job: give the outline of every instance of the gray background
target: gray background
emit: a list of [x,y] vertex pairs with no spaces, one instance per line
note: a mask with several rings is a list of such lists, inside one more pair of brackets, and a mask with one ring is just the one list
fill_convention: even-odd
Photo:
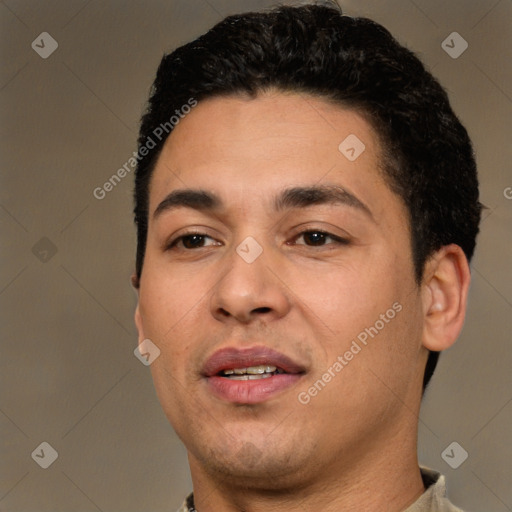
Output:
[[[4,0],[0,4],[2,70],[0,75],[1,159],[0,224],[2,230],[0,280],[2,324],[0,412],[1,448],[0,511],[173,511],[191,487],[185,451],[160,410],[148,370],[133,355],[137,337],[131,321],[136,299],[128,281],[134,264],[135,239],[131,213],[132,174],[128,176],[100,201],[91,193],[125,163],[136,148],[137,125],[161,54],[195,37],[229,13],[269,6],[271,1],[198,0],[136,1],[65,0],[29,1]],[[418,53],[448,90],[454,107],[469,130],[477,152],[483,201],[487,206],[472,271],[473,277],[468,319],[459,342],[443,356],[420,417],[420,461],[447,474],[450,499],[468,511],[503,512],[512,509],[510,424],[512,415],[511,354],[509,346],[512,310],[512,227],[512,181],[510,140],[512,103],[511,0],[343,0],[346,13],[369,16],[385,25],[400,41]],[[470,44],[460,58],[452,59],[440,45],[455,30]],[[45,440],[60,455],[48,469],[41,469],[30,455]],[[470,454],[458,469],[452,469],[440,455],[455,440]],[[45,30],[58,42],[58,49],[45,60],[30,45]]]

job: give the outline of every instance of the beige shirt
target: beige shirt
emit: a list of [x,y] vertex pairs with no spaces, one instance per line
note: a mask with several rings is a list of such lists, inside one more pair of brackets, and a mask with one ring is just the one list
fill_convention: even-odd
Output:
[[[460,509],[451,504],[446,496],[445,477],[434,471],[426,468],[420,468],[424,484],[426,489],[416,502],[406,509],[404,512],[462,512]],[[193,494],[190,494],[177,512],[199,512],[194,509]]]

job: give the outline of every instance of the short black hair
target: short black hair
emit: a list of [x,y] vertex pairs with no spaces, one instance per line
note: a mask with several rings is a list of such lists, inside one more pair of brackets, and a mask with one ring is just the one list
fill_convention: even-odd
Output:
[[[397,42],[384,27],[369,19],[345,16],[337,6],[312,5],[297,6],[279,6],[269,11],[244,13],[227,17],[202,36],[164,56],[158,69],[146,111],[142,118],[138,142],[139,156],[135,176],[135,218],[137,232],[136,279],[140,279],[143,267],[148,225],[149,185],[154,166],[167,137],[174,126],[170,118],[191,102],[218,96],[241,95],[256,97],[259,93],[270,90],[311,94],[355,110],[367,119],[379,135],[385,159],[384,174],[390,187],[403,201],[408,209],[411,232],[411,246],[416,282],[421,283],[425,263],[432,254],[443,246],[453,243],[461,247],[469,261],[473,255],[482,207],[478,199],[478,183],[473,148],[467,132],[453,112],[446,92],[412,52]],[[424,390],[436,366],[439,352],[430,352],[425,372]],[[149,147],[150,139],[152,148],[144,157],[140,149]]]

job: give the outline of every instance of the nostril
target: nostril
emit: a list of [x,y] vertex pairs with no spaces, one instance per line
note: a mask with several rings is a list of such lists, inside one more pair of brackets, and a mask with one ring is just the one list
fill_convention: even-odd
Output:
[[255,313],[268,313],[272,310],[271,309],[270,307],[258,307],[260,308],[256,308],[252,311]]

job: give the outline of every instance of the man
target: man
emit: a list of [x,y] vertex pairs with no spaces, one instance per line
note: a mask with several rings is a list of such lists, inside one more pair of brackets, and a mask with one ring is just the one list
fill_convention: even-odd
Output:
[[141,127],[135,196],[138,237],[136,272],[132,279],[140,297],[135,316],[140,344],[153,343],[161,352],[151,366],[155,388],[168,419],[187,448],[194,490],[180,510],[215,511],[457,511],[445,496],[444,477],[417,464],[417,422],[422,394],[433,372],[439,352],[453,345],[463,326],[470,277],[468,262],[473,254],[480,216],[475,164],[469,136],[452,111],[445,92],[411,52],[399,45],[384,28],[369,20],[346,17],[335,7],[310,5],[228,17],[203,36],[163,57]]

